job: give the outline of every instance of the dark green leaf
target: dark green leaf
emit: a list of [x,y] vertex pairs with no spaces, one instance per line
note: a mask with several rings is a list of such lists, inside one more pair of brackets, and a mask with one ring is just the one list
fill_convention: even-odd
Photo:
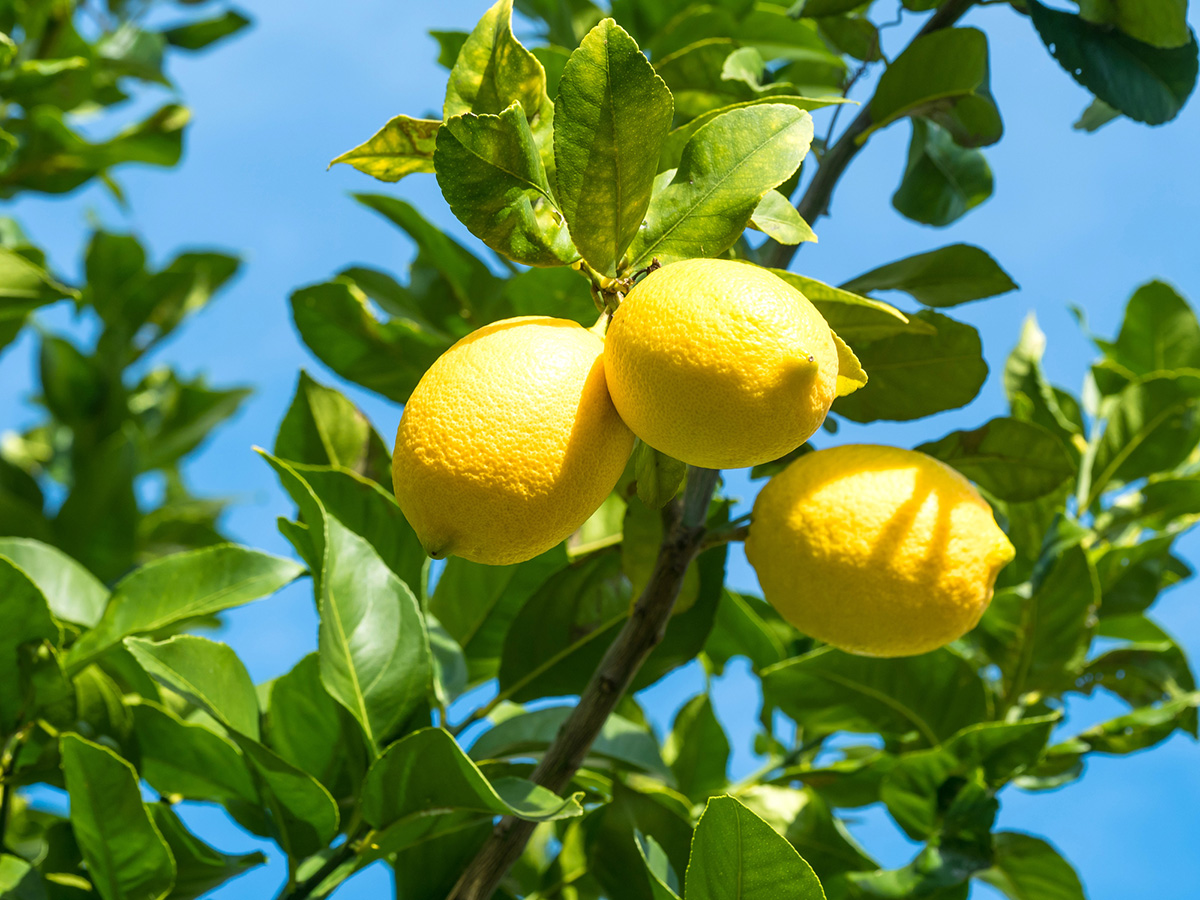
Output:
[[1086,21],[1082,17],[1048,8],[1036,0],[1026,0],[1030,16],[1039,35],[1065,70],[1078,82],[1111,107],[1137,121],[1153,125],[1162,124],[1176,117],[1194,89],[1198,74],[1197,45],[1194,35],[1181,46],[1163,49],[1152,46],[1111,28]]
[[118,583],[99,623],[81,637],[68,654],[68,665],[75,671],[127,636],[155,631],[179,621],[215,613],[238,606],[275,592],[301,575],[304,569],[294,562],[233,545],[223,545],[166,557],[140,568]]
[[251,763],[266,806],[272,816],[273,836],[288,855],[292,868],[299,861],[326,848],[338,830],[339,812],[336,802],[317,781],[260,744],[238,735],[236,739],[245,756]]
[[638,849],[639,838],[650,837],[661,847],[667,863],[676,873],[685,871],[692,831],[687,805],[680,796],[649,781],[639,781],[639,790],[617,779],[612,782],[612,801],[585,819],[580,827],[586,857],[578,859],[609,897],[654,898],[655,891],[650,880],[637,877],[644,865]]
[[834,411],[858,423],[880,420],[907,421],[965,405],[975,397],[987,377],[988,368],[983,359],[979,334],[973,327],[930,311],[921,311],[911,318],[935,329],[933,334],[905,333],[875,341],[855,343],[855,351],[863,367],[870,375],[870,382],[862,389],[835,401]]
[[447,69],[453,69],[462,48],[468,37],[468,33],[463,31],[432,30],[428,33],[438,44],[439,54],[437,60],[438,64]]
[[949,28],[920,36],[886,69],[870,102],[873,130],[884,127],[899,118],[907,116],[932,119],[951,133],[957,143],[964,147],[975,147],[994,143],[1000,139],[1003,130],[999,113],[988,91],[989,73],[987,38],[982,31],[972,28]]
[[[478,738],[471,747],[470,757],[477,761],[530,757],[539,758],[556,736],[574,708],[561,706],[520,713],[503,719]],[[591,766],[613,763],[662,777],[670,777],[654,737],[648,730],[616,714],[612,714],[605,722],[598,736],[588,751]]]
[[1105,490],[1155,473],[1169,470],[1185,460],[1200,439],[1200,373],[1188,371],[1147,377],[1133,383],[1106,401],[1102,412],[1108,421],[1095,447],[1090,467],[1090,484],[1081,486],[1081,499],[1088,508]]
[[1153,373],[1187,368],[1200,369],[1200,323],[1185,299],[1171,286],[1160,281],[1152,281],[1139,288],[1129,300],[1120,332],[1114,343],[1098,342],[1111,363],[1119,368],[1130,380]]
[[251,24],[251,20],[236,10],[230,9],[210,19],[197,21],[165,30],[162,34],[168,44],[185,50],[196,51],[231,36]]
[[708,694],[703,694],[694,698],[682,707],[676,717],[670,734],[664,746],[664,755],[670,765],[679,790],[696,802],[722,792],[728,783],[726,773],[730,747],[723,728],[717,719]]
[[636,838],[637,846],[645,865],[651,892],[651,900],[680,900],[672,884],[678,887],[678,879],[660,845],[650,836],[638,834]]
[[38,541],[22,538],[0,538],[0,555],[18,566],[43,594],[54,616],[69,623],[91,627],[99,621],[109,598],[109,591],[88,570],[56,548]]
[[661,145],[670,127],[673,111],[672,95],[632,38],[611,19],[605,19],[589,32],[564,69],[555,103],[554,147],[559,201],[574,243],[587,261],[604,275],[615,276],[621,257],[638,231],[649,204]]
[[508,629],[526,603],[550,576],[566,566],[567,559],[560,546],[529,561],[513,566],[493,567],[471,562],[455,557],[447,561],[430,602],[430,609],[466,654],[470,682],[475,682],[495,676],[499,668],[502,648]]
[[1017,289],[1017,285],[986,251],[972,245],[956,244],[887,264],[857,277],[842,285],[843,290],[861,294],[882,290],[902,290],[924,305],[941,308],[996,296]]
[[806,737],[844,731],[881,734],[896,737],[913,734],[926,746],[935,746],[970,722],[981,721],[987,714],[988,701],[983,683],[968,661],[946,649],[915,657],[891,659],[874,659],[855,656],[826,648],[770,667],[762,673],[764,696],[769,703],[780,708],[804,728]]
[[0,895],[13,900],[47,900],[46,887],[39,872],[25,860],[17,856],[4,853],[0,855]]
[[1085,894],[1077,874],[1069,863],[1048,842],[1028,834],[1006,831],[996,833],[993,839],[994,858],[992,867],[978,874],[979,878],[996,888],[1011,900],[1085,900]]
[[949,464],[994,496],[1010,502],[1033,500],[1053,492],[1075,473],[1076,465],[1056,435],[1041,426],[1009,418],[997,418],[975,430],[954,432],[938,441],[921,445],[916,449]]
[[430,728],[415,732],[391,745],[370,768],[363,792],[363,816],[373,827],[383,829],[434,811],[467,810],[493,815],[512,815],[534,821],[547,821],[581,815],[578,796],[562,799],[546,789],[518,778],[504,778],[493,784],[487,780],[446,731]]
[[124,644],[153,678],[208,712],[233,731],[257,741],[260,731],[258,700],[254,686],[246,669],[233,650],[226,645],[193,635],[178,635],[160,643],[137,638],[127,638]]
[[365,771],[367,758],[355,725],[346,721],[345,715],[321,682],[319,661],[316,652],[303,658],[292,670],[271,683],[263,729],[265,742],[286,761],[316,778],[335,797],[352,796]]
[[437,136],[434,160],[439,186],[452,211],[467,228],[488,246],[516,262],[536,266],[565,265],[578,256],[552,197],[548,177],[523,109],[515,103],[494,116],[465,113],[446,120]]
[[649,508],[654,510],[661,509],[677,494],[686,474],[687,465],[656,450],[643,442],[637,447],[635,465],[638,498]]
[[62,639],[59,627],[54,621],[46,599],[35,583],[18,567],[4,558],[0,558],[0,673],[0,682],[7,686],[0,694],[0,727],[7,732],[15,725],[21,710],[21,696],[12,686],[17,685],[17,650],[21,645],[31,641],[46,640],[56,644]]
[[704,652],[719,674],[728,660],[736,656],[748,658],[754,670],[758,671],[783,660],[787,655],[782,641],[763,617],[769,609],[764,602],[726,590],[722,594],[712,631],[704,648]]
[[788,179],[804,160],[813,136],[812,116],[791,106],[772,104],[733,109],[718,116],[690,137],[672,180],[655,193],[646,216],[646,223],[630,246],[628,269],[642,268],[655,258],[664,264],[680,259],[718,256],[734,244],[748,223],[763,195]]
[[339,155],[330,162],[330,167],[339,163],[349,164],[360,171],[381,181],[395,183],[411,173],[432,173],[434,169],[433,159],[437,133],[442,124],[440,120],[415,119],[404,115],[398,115],[390,120],[364,143]]
[[84,355],[69,340],[48,336],[42,339],[39,357],[39,373],[42,383],[43,401],[50,412],[69,425],[77,425],[88,419],[97,417],[108,399],[109,384],[97,361]]
[[950,133],[934,122],[921,118],[913,118],[913,129],[905,171],[900,185],[893,197],[893,206],[905,216],[923,224],[946,227],[989,198],[993,191],[993,176],[986,159],[980,150],[960,148]]
[[64,777],[71,802],[71,824],[92,881],[103,900],[159,900],[170,892],[175,880],[176,868],[169,848],[147,812],[139,791],[137,774],[131,765],[106,748],[73,734],[65,734],[60,741]]
[[340,280],[297,290],[291,296],[293,319],[303,340],[326,365],[340,376],[397,402],[405,402],[425,371],[450,345],[451,341],[412,322],[398,317],[382,323],[371,310],[366,294],[353,284]]
[[686,879],[685,893],[689,900],[766,900],[779,897],[779,885],[787,885],[788,895],[799,900],[823,900],[824,894],[816,875],[790,844],[764,821],[732,797],[710,799],[696,828]]
[[224,854],[192,834],[168,805],[162,802],[147,805],[155,824],[170,849],[177,871],[175,884],[169,896],[171,900],[193,900],[207,894],[226,882],[267,861],[263,853]]

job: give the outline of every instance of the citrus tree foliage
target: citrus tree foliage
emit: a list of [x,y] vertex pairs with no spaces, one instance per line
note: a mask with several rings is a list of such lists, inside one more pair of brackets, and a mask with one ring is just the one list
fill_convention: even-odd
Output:
[[[1072,866],[1037,835],[994,829],[1002,789],[1047,790],[1081,777],[1091,754],[1126,755],[1195,728],[1200,697],[1183,651],[1151,616],[1159,593],[1191,574],[1172,546],[1200,517],[1200,321],[1173,287],[1153,281],[1134,293],[1117,336],[1096,340],[1097,360],[1077,391],[1048,383],[1041,366],[1046,341],[1032,318],[1002,371],[1008,414],[920,445],[977,483],[1017,550],[979,627],[951,646],[916,658],[875,659],[846,655],[793,630],[760,599],[725,587],[727,544],[745,535],[720,490],[707,505],[703,549],[684,571],[666,633],[632,679],[635,690],[696,659],[712,674],[744,656],[763,690],[755,744],[766,764],[748,780],[728,782],[729,741],[706,692],[687,703],[660,744],[637,701],[626,695],[588,738],[584,762],[551,791],[536,764],[556,754],[598,665],[622,634],[667,542],[682,485],[704,476],[640,447],[615,492],[569,542],[522,565],[490,568],[453,558],[434,574],[390,493],[388,446],[347,398],[304,373],[264,467],[295,503],[296,517],[279,522],[302,565],[228,545],[165,556],[107,586],[41,541],[0,542],[0,699],[6,830],[0,885],[30,897],[191,898],[263,860],[219,853],[189,833],[172,807],[185,800],[218,803],[247,831],[274,839],[289,860],[282,898],[324,897],[367,864],[386,860],[404,900],[490,897],[455,884],[490,865],[480,849],[528,830],[494,896],[517,898],[965,898],[976,879],[1017,900],[1071,900],[1085,896]],[[339,159],[383,181],[433,173],[452,211],[481,243],[468,248],[386,193],[356,197],[410,236],[418,251],[406,281],[360,266],[292,295],[294,322],[316,356],[339,375],[402,404],[428,366],[461,335],[497,318],[538,312],[593,322],[650,263],[723,255],[768,265],[806,294],[854,351],[868,382],[834,404],[834,421],[913,420],[970,403],[989,374],[976,330],[953,317],[954,307],[1016,289],[1003,267],[981,248],[954,244],[874,268],[838,287],[785,271],[792,247],[809,240],[847,163],[874,131],[908,119],[914,135],[894,204],[913,220],[946,225],[989,196],[992,180],[981,149],[1002,137],[1001,116],[989,91],[986,34],[956,24],[972,3],[904,0],[927,23],[904,52],[885,60],[872,3],[805,0],[790,7],[740,1],[617,0],[606,10],[584,0],[522,0],[517,8],[538,39],[516,39],[510,0],[500,0],[471,31],[436,33],[449,81],[441,120],[398,117]],[[1014,4],[1074,77],[1096,94],[1086,127],[1120,114],[1153,124],[1173,118],[1195,84],[1197,47],[1180,2],[1087,4],[1073,15],[1029,2]],[[227,645],[185,633],[188,622],[266,596],[306,571],[320,616],[318,649],[277,680],[257,687]],[[901,869],[885,870],[848,833],[843,818],[877,803],[923,848]],[[862,64],[884,68],[875,92],[836,141],[815,140],[810,112],[837,103]],[[1123,715],[1078,732],[1061,721],[1066,698],[1103,689],[1128,705]],[[29,807],[13,788],[36,782],[66,787],[71,821]],[[780,470],[780,460],[752,470],[756,479]],[[486,703],[463,696],[488,683]]]
[[[179,461],[199,445],[212,427],[236,411],[248,391],[211,389],[202,378],[183,378],[166,366],[146,366],[157,347],[237,274],[238,258],[210,250],[182,253],[161,268],[148,265],[146,248],[133,236],[96,231],[83,251],[83,282],[76,284],[54,272],[42,250],[32,243],[14,218],[0,218],[0,353],[13,342],[36,310],[69,301],[78,315],[96,326],[97,338],[87,347],[70,336],[39,328],[38,374],[40,387],[33,397],[42,419],[20,434],[6,432],[0,445],[0,536],[28,538],[63,549],[107,583],[138,563],[172,551],[220,543],[216,522],[224,503],[192,497],[179,476]],[[150,28],[143,23],[151,11],[149,3],[84,3],[29,0],[0,5],[0,194],[10,198],[26,192],[60,194],[99,178],[121,200],[123,194],[111,170],[129,162],[173,167],[180,159],[189,110],[175,101],[102,140],[84,136],[76,121],[83,115],[116,110],[145,86],[172,87],[164,68],[169,51],[199,51],[249,23],[238,11],[209,9],[198,15],[181,8],[164,8],[169,26]],[[138,505],[134,482],[150,472],[165,478],[164,500],[153,509]],[[87,132],[103,131],[111,116],[103,115]]]

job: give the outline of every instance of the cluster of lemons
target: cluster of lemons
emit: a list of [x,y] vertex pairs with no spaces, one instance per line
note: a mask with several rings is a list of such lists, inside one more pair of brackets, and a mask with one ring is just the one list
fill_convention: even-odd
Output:
[[[397,435],[392,469],[397,500],[428,554],[502,566],[528,560],[566,539],[591,516],[615,487],[638,439],[678,460],[703,468],[741,468],[777,459],[803,445],[820,426],[837,394],[838,356],[835,338],[819,311],[796,289],[764,268],[729,260],[689,260],[654,270],[629,291],[603,333],[560,318],[522,317],[492,323],[461,339],[430,367],[406,404]],[[801,631],[851,652],[882,657],[926,652],[955,639],[974,626],[991,599],[996,575],[1014,556],[988,505],[962,475],[924,454],[884,446],[856,445],[805,453],[767,484],[756,501],[745,549],[767,599]]]

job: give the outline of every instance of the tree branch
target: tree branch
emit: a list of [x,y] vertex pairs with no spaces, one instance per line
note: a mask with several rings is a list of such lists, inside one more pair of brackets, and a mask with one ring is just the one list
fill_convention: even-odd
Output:
[[[849,164],[865,145],[865,141],[860,140],[873,124],[869,100],[832,147],[826,152],[815,175],[796,206],[802,218],[811,226],[822,216],[827,215],[833,191]],[[934,32],[953,26],[978,0],[951,0],[937,10],[919,31],[914,40]],[[795,255],[799,245],[784,245],[775,243],[763,256],[763,265],[773,268],[786,269]]]
[[[640,596],[628,621],[605,655],[574,708],[531,776],[532,781],[559,794],[575,774],[607,719],[654,647],[662,640],[687,568],[700,549],[706,532],[704,522],[719,472],[690,467],[684,498],[668,507],[671,523],[664,536],[650,581]],[[489,900],[509,869],[519,857],[535,827],[535,823],[509,817],[502,819],[457,883],[447,900]]]

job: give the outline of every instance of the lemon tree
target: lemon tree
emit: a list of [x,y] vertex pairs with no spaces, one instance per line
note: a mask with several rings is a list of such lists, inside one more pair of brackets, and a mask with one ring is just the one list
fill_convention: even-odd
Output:
[[[1005,130],[990,84],[989,38],[971,0],[903,0],[909,43],[884,58],[885,3],[650,0],[500,0],[473,26],[434,33],[448,80],[440,116],[398,115],[337,159],[384,183],[428,176],[471,239],[456,238],[392,193],[360,193],[354,200],[398,227],[417,248],[406,281],[361,264],[291,294],[296,330],[327,369],[396,403],[394,445],[341,392],[304,372],[263,467],[295,505],[278,527],[295,552],[290,560],[220,541],[214,514],[175,481],[178,462],[241,398],[160,373],[131,388],[124,372],[234,274],[231,257],[192,253],[156,270],[133,239],[98,233],[86,255],[86,284],[67,284],[11,225],[0,229],[0,348],[43,306],[68,299],[93,307],[106,329],[93,356],[47,335],[41,373],[48,421],[0,447],[0,887],[4,897],[194,898],[265,860],[208,846],[184,822],[192,803],[214,804],[287,858],[280,900],[331,896],[369,865],[384,864],[403,900],[726,900],[963,900],[981,883],[1015,900],[1083,900],[1080,877],[1046,838],[996,827],[1002,789],[1046,791],[1082,778],[1092,755],[1125,756],[1196,728],[1200,696],[1184,650],[1153,618],[1158,595],[1191,574],[1176,545],[1200,517],[1200,322],[1180,292],[1158,280],[1140,287],[1076,393],[1046,380],[1044,337],[1032,318],[999,373],[1007,408],[991,420],[908,447],[847,444],[838,422],[914,421],[973,402],[989,377],[981,336],[954,308],[1016,290],[1009,272],[982,248],[956,243],[894,261],[865,248],[862,274],[838,286],[807,277],[796,249],[814,242],[852,160],[885,128],[910,130],[892,204],[912,222],[944,227],[988,200],[995,186],[985,152]],[[2,11],[0,189],[62,191],[130,160],[172,163],[182,113],[162,114],[97,148],[61,124],[64,112],[115,103],[121,78],[157,78],[164,48],[196,49],[246,24],[234,9],[155,30],[122,3],[98,43],[71,4],[27,3]],[[1080,4],[1078,14],[1026,0],[1010,4],[1071,77],[1095,96],[1077,126],[1089,132],[1118,116],[1157,126],[1177,117],[1197,82],[1197,41],[1177,0]],[[316,649],[275,681],[257,685],[231,647],[193,631],[225,611],[266,597],[305,577],[320,618]],[[695,661],[710,675],[745,657],[764,701],[754,735],[728,734],[706,688],[683,706],[663,740],[634,692]],[[879,804],[917,846],[908,864],[886,868],[846,828],[856,809]],[[1083,730],[1063,715],[1070,698],[1103,689],[1128,708]],[[171,487],[164,508],[146,516],[131,499],[136,475],[163,471]],[[764,596],[733,591],[725,580],[732,545],[743,542]],[[740,468],[764,484],[752,513],[740,516],[720,470]],[[729,781],[730,739],[753,740],[764,767],[746,780]],[[65,789],[69,812],[30,805],[32,785]],[[879,72],[870,101],[846,110],[849,87],[870,69]],[[42,489],[66,476],[71,490],[53,515]]]

